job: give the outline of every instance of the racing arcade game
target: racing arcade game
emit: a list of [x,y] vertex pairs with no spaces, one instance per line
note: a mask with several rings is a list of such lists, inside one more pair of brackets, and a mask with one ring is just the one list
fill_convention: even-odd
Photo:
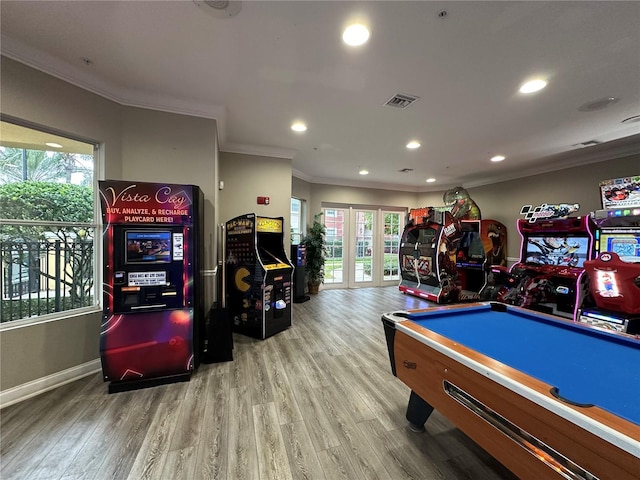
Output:
[[594,256],[594,240],[595,226],[590,216],[561,218],[551,218],[552,212],[544,219],[518,219],[517,228],[522,239],[520,261],[512,266],[509,271],[511,283],[509,288],[498,296],[499,301],[567,318],[574,319],[577,310],[580,305],[586,289],[583,264]]
[[227,308],[232,320],[232,327],[235,332],[259,339],[264,339],[288,328],[292,323],[292,276],[294,268],[284,251],[283,218],[259,217],[252,213],[239,216],[226,222],[226,282]]
[[399,288],[401,292],[424,298],[430,301],[441,303],[455,302],[459,299],[460,289],[458,282],[455,257],[460,236],[460,222],[453,217],[448,211],[439,210],[432,207],[409,210],[409,221],[403,232],[399,252],[399,261],[401,277]]
[[204,324],[203,283],[200,261],[202,257],[203,195],[198,186],[105,180],[99,182],[104,230],[103,235],[104,260],[103,313],[100,341],[100,351],[104,381],[110,381],[109,393],[187,380],[199,362],[200,334]]
[[598,227],[595,240],[597,255],[595,259],[585,262],[584,266],[589,279],[590,303],[585,303],[578,313],[577,320],[598,328],[629,334],[640,334],[640,177],[636,177],[607,180],[600,183],[603,209],[593,213],[594,219]]

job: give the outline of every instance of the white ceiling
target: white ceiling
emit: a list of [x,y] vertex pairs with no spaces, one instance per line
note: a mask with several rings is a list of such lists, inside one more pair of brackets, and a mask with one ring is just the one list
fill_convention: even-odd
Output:
[[[476,1],[444,2],[242,1],[240,13],[224,19],[191,1],[1,1],[1,53],[112,99],[119,103],[219,119],[222,150],[291,158],[295,175],[312,182],[390,188],[412,191],[441,190],[457,184],[470,187],[601,160],[616,155],[640,153],[640,122],[621,124],[624,119],[640,115],[640,1],[600,1]],[[355,49],[341,43],[342,28],[354,18],[369,25],[371,41]],[[536,75],[549,79],[548,87],[535,95],[519,94],[519,84]],[[382,105],[397,92],[421,97],[405,111]],[[583,105],[609,96],[620,99],[609,107],[586,112],[578,109]],[[299,135],[288,128],[297,118],[306,122],[309,130]],[[574,145],[593,140],[612,143],[583,149]],[[404,147],[413,138],[423,145],[414,152]],[[508,157],[501,163],[488,162],[496,153]],[[366,178],[357,174],[362,167],[371,171]],[[425,184],[426,177],[436,177],[436,184]],[[405,167],[414,172],[399,173]]]

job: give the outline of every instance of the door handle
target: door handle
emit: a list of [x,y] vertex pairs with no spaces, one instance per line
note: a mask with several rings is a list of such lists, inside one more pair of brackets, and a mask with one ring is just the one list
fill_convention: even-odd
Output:
[[407,361],[409,360],[404,360],[403,362],[403,366],[406,368],[411,369],[415,369],[417,368],[417,364],[415,362]]

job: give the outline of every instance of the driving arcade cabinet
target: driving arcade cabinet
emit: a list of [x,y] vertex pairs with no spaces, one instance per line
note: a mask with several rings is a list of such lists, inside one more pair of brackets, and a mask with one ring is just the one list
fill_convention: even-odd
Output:
[[226,223],[226,284],[227,308],[232,321],[232,327],[235,332],[259,339],[264,339],[288,328],[292,323],[292,297],[293,293],[292,276],[294,268],[284,251],[283,218],[262,217],[251,213],[236,217]]
[[586,290],[583,264],[594,257],[594,240],[595,226],[590,216],[559,218],[553,218],[555,209],[549,207],[547,217],[532,217],[518,219],[517,228],[522,239],[521,246],[520,261],[512,266],[509,272],[509,286],[497,297],[498,301],[555,315],[573,320]]
[[109,382],[109,393],[187,380],[199,362],[200,330],[204,327],[203,282],[200,261],[203,256],[202,228],[203,224],[203,195],[198,186],[105,180],[99,182],[103,224],[104,275],[103,288],[103,316],[100,339],[100,353],[104,380]]

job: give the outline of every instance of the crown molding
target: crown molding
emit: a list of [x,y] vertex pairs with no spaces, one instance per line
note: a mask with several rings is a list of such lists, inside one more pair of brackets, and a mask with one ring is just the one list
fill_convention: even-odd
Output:
[[80,67],[61,60],[49,54],[33,48],[15,40],[5,34],[0,34],[0,52],[6,57],[45,73],[78,87],[124,106],[133,107],[211,119],[215,119],[219,125],[219,137],[224,138],[226,118],[226,107],[214,104],[209,104],[182,99],[170,98],[139,90],[120,88],[106,81],[90,71],[90,67]]
[[522,169],[516,172],[477,181],[464,182],[464,188],[470,188],[484,186],[558,171],[592,164],[614,160],[634,155],[640,155],[640,133],[597,145],[551,155],[539,159],[538,167]]
[[287,159],[292,160],[297,152],[295,149],[282,148],[276,147],[243,144],[227,143],[219,147],[221,152],[231,153],[252,155]]

